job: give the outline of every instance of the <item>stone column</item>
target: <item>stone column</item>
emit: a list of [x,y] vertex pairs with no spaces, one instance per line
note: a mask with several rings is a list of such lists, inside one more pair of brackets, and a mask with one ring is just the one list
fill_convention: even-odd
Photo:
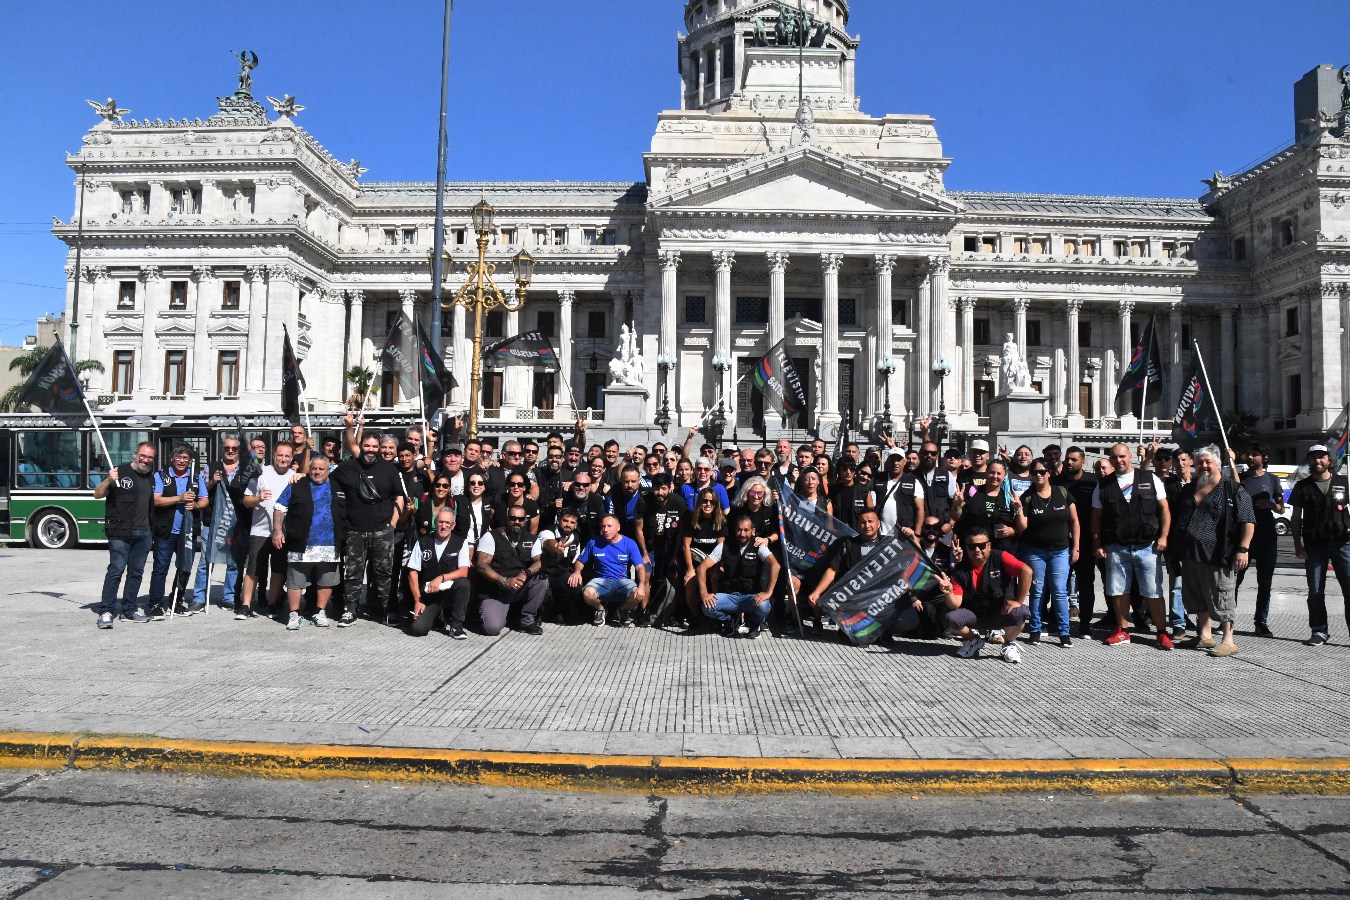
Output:
[[1179,302],[1171,305],[1169,320],[1170,334],[1168,360],[1169,368],[1168,389],[1164,398],[1179,398],[1186,375],[1182,370],[1182,361],[1188,348],[1182,346],[1183,323],[1182,318],[1183,309]]
[[[245,270],[246,299],[248,315],[248,329],[250,336],[262,336],[265,328],[265,266],[252,266]],[[243,391],[249,393],[261,392],[265,360],[261,340],[251,340],[246,344],[243,361]],[[348,365],[357,365],[359,361],[353,360]],[[359,310],[356,314],[358,321],[357,330],[359,330]]]
[[1219,397],[1216,406],[1221,410],[1236,409],[1235,387],[1236,383],[1236,349],[1234,319],[1237,309],[1236,304],[1225,304],[1220,307],[1220,384],[1218,388]]
[[[558,360],[559,366],[556,407],[561,408],[571,408],[572,404],[570,386],[572,382],[573,347],[573,306],[575,299],[575,291],[561,289],[558,293],[559,303],[559,335]],[[665,328],[666,311],[663,307],[663,332]],[[663,267],[663,296],[665,276]]]
[[1266,380],[1268,393],[1268,415],[1283,418],[1286,412],[1285,395],[1286,384],[1285,377],[1280,361],[1280,342],[1283,335],[1283,315],[1282,306],[1278,298],[1272,298],[1261,305],[1267,316],[1267,330],[1268,376]]
[[819,416],[834,418],[839,416],[838,383],[839,341],[838,276],[844,255],[837,253],[822,253],[820,259],[823,276],[823,314],[820,405]]
[[958,410],[962,415],[974,415],[974,381],[976,376],[973,343],[973,314],[977,301],[975,297],[966,296],[957,299],[960,319],[960,368],[957,373],[960,394]]
[[766,255],[770,275],[769,284],[768,342],[771,347],[783,339],[784,335],[785,309],[785,271],[789,261],[789,254],[782,252],[770,252]]
[[1026,331],[1027,311],[1030,302],[1028,298],[1015,298],[1013,302],[1014,316],[1014,335],[1018,349],[1024,361],[1027,359]]
[[469,396],[472,389],[470,370],[472,362],[472,336],[468,332],[468,312],[461,304],[455,304],[451,311],[454,340],[452,370],[457,386],[456,400],[467,410]]
[[[712,351],[715,355],[718,351],[730,359],[731,353],[730,335],[731,315],[731,272],[734,261],[734,251],[713,251],[712,257],[715,273],[714,308],[714,330]],[[718,384],[721,391],[727,392],[729,373],[722,376]],[[716,405],[716,392],[709,401]],[[735,398],[727,398],[728,406]]]
[[932,354],[931,331],[932,312],[930,298],[930,277],[925,271],[919,275],[917,281],[917,295],[914,307],[913,329],[916,335],[913,374],[913,414],[921,416],[929,414],[933,407],[930,387]]
[[[1310,412],[1317,403],[1313,387],[1315,368],[1314,364],[1317,353],[1317,338],[1315,330],[1311,289],[1303,288],[1298,295],[1298,303],[1300,310],[1300,340],[1303,350],[1301,361],[1301,377],[1302,405],[1305,412]],[[1320,299],[1320,290],[1317,297]]]
[[[347,290],[346,295],[350,302],[348,316],[348,367],[367,367],[364,351],[364,318],[363,314],[364,292],[360,290]],[[257,315],[260,320],[262,306],[259,302]],[[250,373],[255,368],[250,364]],[[258,292],[255,288],[255,300]],[[376,387],[372,381],[372,390]],[[250,322],[253,318],[251,309]],[[249,328],[252,332],[252,323]]]
[[[1342,288],[1341,284],[1330,283],[1322,285],[1320,302],[1317,306],[1319,320],[1315,332],[1316,371],[1321,373],[1313,397],[1317,409],[1323,417],[1323,425],[1329,425],[1341,412],[1345,401],[1342,387],[1345,359],[1339,355],[1339,348],[1342,342],[1341,296]],[[1340,365],[1328,365],[1331,360],[1338,360]]]
[[158,295],[162,281],[161,269],[153,266],[141,269],[143,318],[142,323],[142,342],[140,351],[139,382],[143,385],[152,385],[156,373],[157,341],[155,326],[160,308]]
[[[88,282],[86,310],[82,315],[86,317],[85,327],[81,328],[84,336],[81,340],[87,348],[83,358],[95,358],[104,362],[105,367],[110,369],[112,358],[104,338],[107,313],[116,307],[116,283],[111,278],[107,266],[85,266],[85,276]],[[142,390],[149,390],[149,383],[142,383],[137,386]],[[101,384],[105,382],[91,380],[91,384]],[[106,383],[111,384],[110,374]],[[94,372],[95,377],[100,373]]]
[[723,44],[719,41],[714,49],[713,63],[712,72],[713,94],[714,99],[720,99],[722,95],[721,92],[723,49]]
[[[936,354],[945,354],[950,362],[955,353],[955,309],[949,301],[947,287],[950,259],[946,256],[929,256],[930,297],[932,321],[932,345]],[[933,386],[930,381],[928,397],[929,409],[937,409],[937,404],[933,396]],[[932,364],[935,360],[931,354],[928,363],[930,374]]]
[[1342,403],[1350,399],[1350,283],[1339,283],[1339,300],[1338,300],[1342,330],[1339,355],[1341,376]]
[[[671,357],[677,354],[678,268],[680,260],[680,251],[657,251],[661,269],[661,310],[659,342],[660,346],[659,353]],[[560,298],[566,297],[567,311],[562,314],[565,319],[570,315],[570,306],[575,297],[573,292],[565,291],[560,294]]]
[[190,370],[190,390],[194,393],[203,394],[207,392],[210,348],[209,337],[209,311],[216,301],[219,284],[211,267],[195,267],[192,272],[192,281],[194,285],[194,342]]
[[1070,298],[1066,303],[1068,333],[1067,337],[1068,349],[1066,357],[1067,368],[1066,379],[1067,388],[1066,392],[1067,416],[1082,416],[1083,412],[1080,407],[1080,388],[1081,380],[1080,369],[1079,316],[1083,303],[1082,299]]
[[268,269],[266,332],[265,348],[268,360],[273,363],[264,368],[263,392],[276,393],[276,403],[280,403],[283,324],[290,332],[293,348],[300,357],[296,346],[298,338],[295,326],[295,285],[299,275],[287,266],[275,266]]
[[[1119,359],[1122,367],[1118,375],[1123,378],[1123,367],[1128,365],[1132,355],[1133,346],[1131,336],[1131,313],[1135,302],[1128,300],[1119,300],[1118,305],[1118,317],[1120,337],[1119,350]],[[1128,394],[1120,399],[1118,413],[1132,412],[1137,416],[1138,408],[1131,409],[1133,402]]]

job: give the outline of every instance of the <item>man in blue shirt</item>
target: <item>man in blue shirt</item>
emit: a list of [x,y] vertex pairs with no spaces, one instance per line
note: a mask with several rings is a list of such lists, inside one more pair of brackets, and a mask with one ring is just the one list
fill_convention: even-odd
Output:
[[[576,561],[569,585],[575,587],[581,584],[582,572],[584,564],[591,563],[595,576],[584,586],[583,599],[594,611],[593,626],[602,626],[606,622],[605,603],[617,606],[621,623],[626,626],[632,626],[631,610],[645,606],[649,588],[647,571],[643,563],[643,553],[634,540],[621,534],[620,519],[611,513],[602,518],[600,536],[591,540],[584,548]],[[636,581],[629,576],[630,569],[636,576]]]
[[[191,469],[193,454],[188,446],[180,444],[173,447],[170,468],[155,474],[151,530],[153,534],[153,559],[148,616],[153,622],[165,619],[164,600],[167,573],[176,556],[179,576],[185,579],[192,570],[196,538],[195,533],[196,511],[206,506],[208,491],[204,474],[199,471],[194,479]],[[179,598],[178,614],[190,614],[183,598]]]

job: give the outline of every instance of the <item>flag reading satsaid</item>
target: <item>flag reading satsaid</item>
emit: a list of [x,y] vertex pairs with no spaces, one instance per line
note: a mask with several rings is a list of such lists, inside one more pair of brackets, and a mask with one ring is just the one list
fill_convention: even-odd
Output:
[[408,397],[416,396],[418,391],[418,337],[413,324],[400,309],[395,317],[385,344],[380,355],[380,361],[384,370],[395,374],[404,395]]
[[74,367],[67,354],[61,341],[57,339],[32,372],[19,393],[18,403],[35,406],[48,414],[62,415],[86,412],[83,390]]
[[559,370],[558,356],[549,339],[538,330],[505,338],[485,347],[482,352],[482,365],[539,367],[549,370]]
[[857,535],[854,530],[813,503],[802,498],[784,484],[780,496],[779,508],[782,526],[781,536],[791,571],[801,577],[818,569],[831,555],[835,546],[841,541]]
[[763,396],[766,404],[772,407],[784,419],[800,414],[806,407],[804,388],[788,354],[783,341],[779,341],[756,363],[751,372],[753,382]]
[[888,631],[900,614],[899,604],[906,598],[915,595],[924,600],[935,599],[940,588],[933,570],[917,546],[907,539],[888,535],[854,566],[835,580],[830,589],[819,601],[820,607],[827,611],[850,640],[860,646],[870,645]]
[[1193,447],[1198,443],[1200,435],[1211,428],[1217,419],[1217,413],[1206,388],[1199,356],[1193,358],[1187,378],[1184,383],[1175,414],[1171,436],[1173,441],[1185,449]]

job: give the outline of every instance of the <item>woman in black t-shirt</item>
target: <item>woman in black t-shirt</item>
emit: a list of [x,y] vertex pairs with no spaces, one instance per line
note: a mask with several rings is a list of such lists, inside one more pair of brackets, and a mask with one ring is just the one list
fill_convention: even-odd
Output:
[[422,498],[415,513],[415,521],[419,536],[433,533],[436,514],[443,508],[448,508],[453,516],[456,510],[455,502],[451,494],[452,485],[448,475],[441,474],[435,478],[427,495]]
[[1030,463],[1029,472],[1032,486],[1022,494],[1020,507],[1015,513],[1021,535],[1021,558],[1032,568],[1033,578],[1029,599],[1028,641],[1036,644],[1040,638],[1043,606],[1048,593],[1061,646],[1071,646],[1067,590],[1070,567],[1077,561],[1079,526],[1073,501],[1065,488],[1050,484],[1050,469],[1045,459],[1039,458]]
[[681,553],[682,576],[690,629],[696,628],[703,619],[701,598],[696,573],[697,566],[725,539],[726,520],[722,511],[720,498],[714,490],[704,487],[696,497],[694,507],[690,512],[683,531]]
[[728,521],[733,522],[741,515],[750,516],[754,529],[757,546],[767,546],[776,553],[779,536],[777,512],[768,502],[769,489],[766,481],[762,477],[753,476],[745,480],[737,499],[737,504],[733,506]]

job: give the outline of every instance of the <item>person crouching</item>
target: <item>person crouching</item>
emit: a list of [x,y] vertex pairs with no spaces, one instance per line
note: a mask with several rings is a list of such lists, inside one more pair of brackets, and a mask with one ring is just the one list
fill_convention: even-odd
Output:
[[[735,637],[737,615],[744,613],[750,629],[748,637],[754,639],[761,635],[764,623],[770,613],[773,588],[779,573],[779,563],[767,546],[757,546],[753,520],[744,513],[732,517],[732,539],[718,545],[698,567],[697,574],[704,615],[720,623],[722,636]],[[708,572],[716,568],[718,593],[711,593],[708,586]]]
[[[963,558],[949,578],[938,576],[947,604],[944,620],[948,633],[963,640],[957,656],[974,659],[986,644],[979,632],[1002,628],[1004,640],[1002,658],[1008,663],[1018,664],[1022,658],[1016,640],[1030,616],[1027,604],[1032,578],[1031,569],[1007,552],[991,550],[991,536],[985,525],[971,527],[963,539]],[[1006,598],[1009,578],[1016,579],[1014,597]]]

